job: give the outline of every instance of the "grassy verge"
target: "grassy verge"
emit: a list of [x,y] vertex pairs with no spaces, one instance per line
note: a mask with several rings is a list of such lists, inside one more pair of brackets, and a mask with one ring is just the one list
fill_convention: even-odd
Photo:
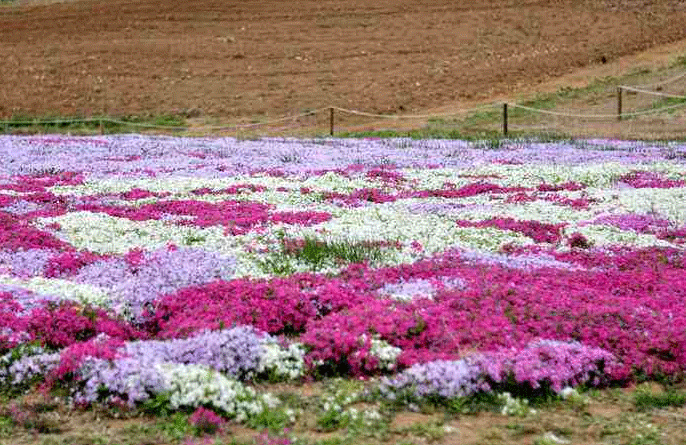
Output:
[[[108,444],[209,445],[248,444],[254,445],[415,444],[515,445],[534,444],[538,445],[596,443],[630,445],[683,444],[686,431],[681,398],[673,395],[683,393],[673,387],[655,394],[643,386],[633,390],[611,389],[582,392],[573,398],[556,398],[524,404],[519,398],[519,409],[504,409],[502,397],[474,401],[475,410],[454,409],[455,405],[428,404],[409,406],[389,403],[369,395],[365,389],[372,383],[353,380],[331,379],[316,383],[260,384],[254,389],[273,393],[281,402],[273,415],[266,414],[248,425],[227,421],[217,428],[192,421],[190,413],[154,414],[113,410],[71,410],[59,403],[40,401],[37,395],[25,400],[3,400],[0,416],[0,444],[27,445]],[[657,395],[644,405],[637,403],[647,394]]]
[[98,116],[93,117],[75,116],[66,117],[54,116],[46,116],[40,117],[21,115],[15,115],[5,120],[0,120],[0,134],[38,134],[53,133],[64,134],[68,133],[89,135],[94,134],[113,134],[117,133],[153,131],[157,132],[185,130],[186,119],[181,116],[170,114],[155,116],[132,116],[120,117]]

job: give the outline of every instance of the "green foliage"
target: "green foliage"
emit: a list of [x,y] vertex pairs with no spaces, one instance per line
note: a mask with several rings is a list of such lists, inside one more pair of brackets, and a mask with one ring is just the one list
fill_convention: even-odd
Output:
[[0,415],[0,437],[7,437],[13,434],[14,430],[14,423],[9,415]]
[[677,407],[681,407],[686,405],[686,393],[678,392],[673,389],[668,389],[667,391],[655,393],[645,389],[637,389],[634,394],[633,401],[636,408],[640,411],[644,411],[656,408]]
[[[13,134],[68,133],[83,134],[89,135],[101,132],[108,134],[129,132],[133,130],[140,131],[156,127],[174,127],[166,130],[183,129],[186,122],[183,116],[169,114],[145,116],[125,116],[119,117],[97,116],[35,116],[16,114],[5,120],[0,120],[0,133]],[[0,0],[3,4],[8,0]]]
[[170,415],[162,416],[156,425],[155,424],[156,429],[173,439],[180,440],[194,433],[193,426],[189,423],[188,418],[189,418],[188,414],[181,412],[176,412]]
[[442,422],[436,421],[434,422],[418,422],[394,431],[403,434],[410,434],[419,437],[424,438],[430,442],[441,441],[447,432]]
[[673,65],[671,66],[680,67],[686,67],[686,55],[682,55],[678,57],[677,57]]
[[294,418],[293,411],[283,407],[265,409],[260,413],[250,418],[246,423],[247,426],[254,429],[267,429],[271,432],[280,432],[292,425]]
[[190,233],[184,237],[183,241],[184,245],[190,246],[197,243],[203,243],[206,241],[206,237],[201,235],[197,235]]
[[[336,136],[342,137],[361,138],[409,138],[413,140],[430,139],[467,140],[475,141],[502,137],[501,133],[497,131],[486,130],[476,131],[465,131],[447,126],[442,125],[437,127],[435,123],[423,128],[402,131],[394,130],[377,130],[357,132],[342,132]],[[406,141],[405,146],[399,148],[406,148],[408,144]]]
[[492,392],[476,393],[469,397],[458,397],[447,399],[443,398],[430,400],[431,403],[437,406],[444,406],[449,413],[458,414],[474,414],[485,411],[494,412],[499,411],[501,404],[498,398],[498,395]]
[[338,241],[334,240],[328,241],[322,241],[307,236],[302,247],[293,251],[290,255],[299,260],[309,265],[314,269],[318,269],[328,261],[349,263],[378,262],[384,257],[382,248],[368,243],[360,242]]
[[318,416],[316,421],[317,427],[320,431],[328,432],[336,430],[347,426],[350,421],[349,417],[344,415],[344,412],[336,409],[326,409]]
[[151,414],[169,415],[171,412],[169,408],[169,395],[166,393],[159,393],[155,395],[155,397],[147,400],[141,404],[141,411]]
[[273,255],[265,256],[258,260],[258,265],[263,272],[273,275],[287,276],[296,272],[295,266],[291,262],[289,258],[284,255],[276,254],[271,254]]
[[372,418],[368,416],[366,411],[361,412],[349,406],[360,401],[364,386],[362,382],[351,380],[347,380],[340,378],[336,378],[326,382],[325,391],[320,400],[320,412],[317,418],[316,423],[318,430],[327,432],[345,428],[350,430],[359,432],[365,430],[367,424],[375,424],[379,418]]
[[675,107],[665,111],[670,114],[682,109],[681,107],[676,107],[676,105],[682,104],[686,104],[686,97],[682,98],[674,97],[664,97],[654,101],[649,109],[660,109],[670,107]]

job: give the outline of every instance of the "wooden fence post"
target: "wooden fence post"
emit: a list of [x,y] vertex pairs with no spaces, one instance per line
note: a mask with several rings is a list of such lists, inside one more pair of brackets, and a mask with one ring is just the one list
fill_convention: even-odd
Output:
[[330,136],[334,137],[334,107],[331,107],[329,108],[330,112]]
[[622,88],[621,86],[617,88],[617,120],[621,122],[622,116]]
[[508,134],[508,105],[507,103],[503,103],[503,134],[506,138]]

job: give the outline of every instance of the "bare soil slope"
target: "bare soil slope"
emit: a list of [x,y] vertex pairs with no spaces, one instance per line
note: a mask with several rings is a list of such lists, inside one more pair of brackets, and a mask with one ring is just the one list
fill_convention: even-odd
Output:
[[681,0],[415,0],[297,0],[190,0],[88,0],[54,1],[19,0],[14,4],[0,6],[0,119],[18,115],[116,115],[182,113],[229,118],[279,115],[334,105],[378,112],[404,112],[430,109],[511,94],[590,65],[608,63],[620,57],[686,38],[686,4]]

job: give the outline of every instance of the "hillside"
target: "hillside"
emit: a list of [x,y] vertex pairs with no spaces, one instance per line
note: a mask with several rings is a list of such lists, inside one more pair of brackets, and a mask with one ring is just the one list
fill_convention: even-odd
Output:
[[15,116],[85,116],[105,114],[115,116],[177,114],[227,119],[277,116],[332,105],[386,113],[405,113],[477,102],[525,91],[582,68],[610,64],[623,56],[686,39],[686,6],[677,0],[651,2],[632,0],[581,1],[565,0],[471,0],[467,2],[382,0],[372,3],[362,0],[246,1],[196,0],[188,3],[171,0],[75,0],[63,2],[21,0],[0,6],[0,99],[0,119]]

